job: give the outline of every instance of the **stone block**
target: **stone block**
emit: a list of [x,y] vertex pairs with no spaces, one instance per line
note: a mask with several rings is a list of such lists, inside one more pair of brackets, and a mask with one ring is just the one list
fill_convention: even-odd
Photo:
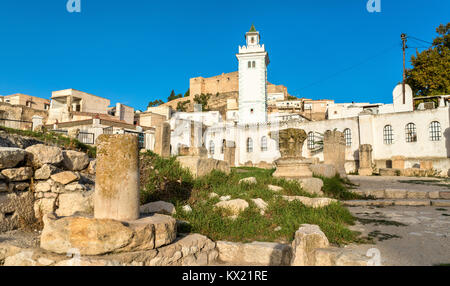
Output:
[[193,176],[196,178],[204,176],[210,173],[214,170],[217,170],[229,174],[231,171],[229,164],[227,162],[208,158],[204,158],[199,156],[182,156],[177,158],[177,160],[183,168],[189,169]]
[[314,176],[320,176],[328,178],[330,178],[334,177],[337,173],[335,166],[331,164],[313,164],[309,166]]
[[322,180],[317,178],[303,178],[305,179],[300,179],[298,180],[301,186],[304,191],[310,194],[313,194],[321,196],[325,193],[322,192],[322,188],[324,184]]
[[291,262],[291,266],[315,266],[315,249],[326,248],[329,246],[329,242],[326,236],[321,230],[319,226],[316,225],[302,224],[295,234],[294,242],[293,240],[292,245],[292,251],[293,253]]
[[146,214],[153,213],[165,214],[172,215],[176,213],[176,211],[175,206],[171,203],[166,202],[162,201],[156,201],[158,202],[153,202],[140,206],[140,213]]
[[311,165],[310,161],[302,159],[293,159],[289,158],[285,159],[282,158],[275,161],[276,170],[273,174],[274,177],[278,178],[291,179],[311,178],[313,175],[309,167]]
[[384,168],[380,168],[379,171],[380,176],[400,176],[401,172],[399,169]]
[[7,147],[0,147],[0,170],[8,168],[12,168],[16,167],[19,163],[23,161],[26,155],[26,153],[23,149]]
[[407,190],[395,189],[386,189],[385,192],[385,198],[390,199],[403,199],[407,198]]

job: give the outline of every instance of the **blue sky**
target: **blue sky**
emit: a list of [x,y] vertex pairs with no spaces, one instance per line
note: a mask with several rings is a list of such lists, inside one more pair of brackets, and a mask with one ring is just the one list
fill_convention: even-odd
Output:
[[[244,34],[253,23],[260,32],[271,60],[268,71],[268,80],[273,83],[286,85],[291,95],[316,99],[334,99],[338,102],[391,102],[392,89],[402,78],[402,58],[400,36],[402,32],[430,42],[435,36],[435,28],[441,23],[450,22],[450,0],[381,0],[382,13],[369,13],[366,9],[367,0],[336,0],[234,1],[213,1],[81,0],[82,13],[67,13],[65,0],[0,0],[0,94],[5,95],[17,92],[49,98],[52,91],[69,88],[73,88],[111,99],[111,103],[120,102],[144,110],[150,100],[159,99],[166,100],[172,89],[183,94],[189,87],[189,78],[200,76],[206,77],[237,70],[236,54],[239,46],[244,44]],[[410,46],[421,47],[425,44],[411,41]],[[416,50],[409,49],[408,59]]]

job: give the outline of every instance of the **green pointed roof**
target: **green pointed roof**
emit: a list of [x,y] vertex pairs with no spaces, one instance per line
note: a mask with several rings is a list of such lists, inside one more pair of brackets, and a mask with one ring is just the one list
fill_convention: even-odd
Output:
[[253,24],[252,25],[249,32],[256,32],[256,30]]

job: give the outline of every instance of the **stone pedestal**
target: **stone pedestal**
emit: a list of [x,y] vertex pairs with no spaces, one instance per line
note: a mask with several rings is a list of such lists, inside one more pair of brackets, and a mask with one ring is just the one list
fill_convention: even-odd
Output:
[[136,135],[130,134],[122,135],[101,135],[97,140],[97,159],[95,188],[94,211],[95,218],[102,219],[113,219],[123,221],[131,221],[139,218],[139,173],[138,150],[138,139]]
[[360,167],[358,171],[358,172],[360,176],[370,176],[373,174],[372,163],[372,146],[369,144],[365,144],[360,146],[359,155],[359,163]]
[[308,178],[314,176],[309,167],[312,163],[312,161],[307,159],[287,158],[282,158],[275,161],[276,170],[273,174],[274,177],[282,178],[287,179],[297,179]]

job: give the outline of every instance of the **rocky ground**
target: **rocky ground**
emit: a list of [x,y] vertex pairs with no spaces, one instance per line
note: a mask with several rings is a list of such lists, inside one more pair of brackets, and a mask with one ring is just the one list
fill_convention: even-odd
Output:
[[445,264],[450,263],[450,208],[428,207],[408,207],[404,206],[372,207],[349,207],[349,209],[358,219],[357,224],[351,229],[362,232],[362,236],[372,238],[374,243],[373,245],[359,245],[355,247],[361,252],[364,252],[371,248],[377,248],[380,252],[382,265],[405,266],[427,266]]

